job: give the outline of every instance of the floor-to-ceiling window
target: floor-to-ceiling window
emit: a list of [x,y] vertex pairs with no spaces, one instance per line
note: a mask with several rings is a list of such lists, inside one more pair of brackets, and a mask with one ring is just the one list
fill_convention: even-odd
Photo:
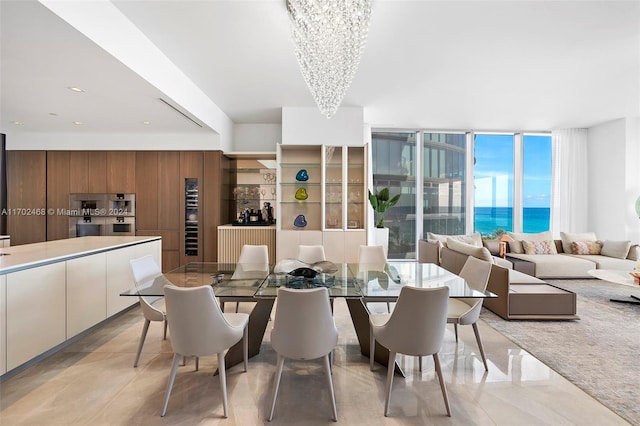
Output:
[[388,187],[392,197],[398,194],[402,194],[398,203],[387,211],[384,222],[385,227],[389,228],[389,239],[388,256],[393,259],[410,258],[415,258],[416,246],[416,188],[416,132],[407,133],[375,132],[372,135],[372,159],[373,187],[377,190]]
[[551,136],[546,134],[524,134],[523,141],[523,232],[533,233],[546,231],[550,229],[550,217],[551,197],[552,149]]

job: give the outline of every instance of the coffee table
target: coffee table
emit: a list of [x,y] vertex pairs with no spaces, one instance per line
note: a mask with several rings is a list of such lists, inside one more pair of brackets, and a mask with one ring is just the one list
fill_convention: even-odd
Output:
[[[599,279],[629,286],[635,287],[636,289],[640,290],[640,286],[634,282],[633,277],[628,273],[631,271],[605,269],[588,270],[589,275]],[[631,294],[629,299],[610,299],[610,301],[621,303],[640,304],[640,297]]]

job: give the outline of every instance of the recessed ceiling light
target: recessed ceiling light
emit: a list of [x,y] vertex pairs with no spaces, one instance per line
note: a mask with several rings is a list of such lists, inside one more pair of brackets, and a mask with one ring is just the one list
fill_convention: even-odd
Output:
[[81,121],[74,121],[73,124],[76,125],[82,125],[85,124]]
[[47,113],[51,116],[58,116],[58,114],[53,112],[52,112]]
[[73,87],[68,87],[69,90],[76,92],[84,92],[84,90],[78,87],[75,87],[71,86]]
[[13,124],[16,125],[23,125],[23,122],[19,121],[13,121]]
[[146,125],[150,125],[152,123],[149,121],[143,121],[142,124]]

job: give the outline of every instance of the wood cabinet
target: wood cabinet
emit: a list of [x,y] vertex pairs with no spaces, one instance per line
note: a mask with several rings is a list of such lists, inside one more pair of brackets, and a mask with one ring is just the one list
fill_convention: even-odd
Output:
[[7,151],[7,189],[8,207],[7,212],[1,212],[7,214],[7,228],[13,245],[17,245],[45,241],[46,237],[46,151]]
[[216,262],[218,259],[218,236],[217,227],[222,224],[227,224],[231,218],[228,215],[229,209],[227,197],[223,196],[222,189],[227,182],[228,176],[224,171],[228,169],[230,160],[223,155],[221,151],[208,151],[204,153],[202,195],[201,231],[203,239],[202,243],[203,257],[203,262]]
[[136,193],[136,153],[133,151],[108,151],[106,154],[106,188],[108,193]]
[[46,240],[48,241],[68,238],[69,234],[69,220],[66,212],[69,207],[70,179],[70,155],[68,151],[47,151],[46,203],[48,211],[46,222]]
[[154,230],[158,229],[158,185],[159,171],[158,152],[143,151],[135,153],[135,166],[136,170],[135,179],[135,185],[138,190],[136,193],[136,226],[137,230]]
[[[6,314],[6,275],[0,275],[0,319],[2,319],[2,323],[0,327],[0,342],[6,343],[6,328],[5,324]],[[0,348],[0,376],[4,374],[7,370],[6,357],[6,350],[4,348]]]
[[107,153],[103,151],[70,151],[70,193],[107,193]]

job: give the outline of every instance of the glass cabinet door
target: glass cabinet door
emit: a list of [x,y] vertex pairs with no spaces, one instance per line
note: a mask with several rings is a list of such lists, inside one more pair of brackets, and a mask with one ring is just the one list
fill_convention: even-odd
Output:
[[365,181],[365,166],[364,147],[347,147],[347,189],[346,193],[347,201],[347,229],[364,229],[365,225],[365,216],[368,198]]
[[325,146],[325,153],[325,229],[343,229],[343,219],[343,147],[329,146]]

